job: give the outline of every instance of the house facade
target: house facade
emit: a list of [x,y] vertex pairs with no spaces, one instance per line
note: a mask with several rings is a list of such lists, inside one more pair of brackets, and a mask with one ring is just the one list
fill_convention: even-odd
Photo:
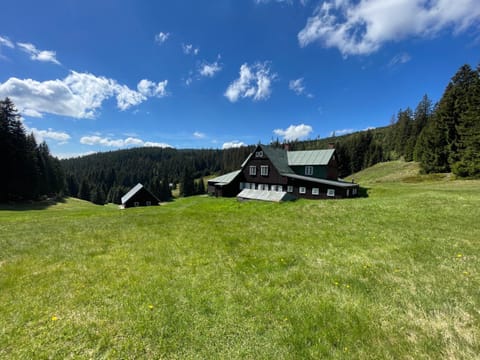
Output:
[[144,206],[153,206],[159,204],[159,199],[156,197],[141,184],[139,183],[128,191],[121,199],[121,203],[120,208],[124,208]]
[[208,189],[209,194],[216,196],[235,196],[244,189],[262,191],[285,192],[297,198],[321,199],[330,198],[346,198],[358,196],[359,185],[351,182],[346,182],[338,179],[338,164],[335,149],[304,151],[289,151],[262,145],[258,145],[254,151],[249,155],[242,165],[240,170],[209,180]]

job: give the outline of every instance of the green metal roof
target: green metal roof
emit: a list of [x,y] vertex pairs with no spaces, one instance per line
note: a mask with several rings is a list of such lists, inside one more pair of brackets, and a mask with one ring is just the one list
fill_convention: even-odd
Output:
[[289,167],[287,153],[288,152],[283,149],[270,147],[266,146],[262,146],[263,151],[267,158],[268,157],[279,173],[284,174],[292,174],[295,172]]
[[209,183],[214,183],[220,185],[224,185],[228,184],[235,179],[237,175],[242,171],[240,170],[236,170],[238,171],[231,172],[212,179],[208,180]]
[[287,152],[288,160],[288,166],[321,165],[327,165],[329,162],[335,151],[335,149],[327,149],[323,150],[298,151],[291,151]]

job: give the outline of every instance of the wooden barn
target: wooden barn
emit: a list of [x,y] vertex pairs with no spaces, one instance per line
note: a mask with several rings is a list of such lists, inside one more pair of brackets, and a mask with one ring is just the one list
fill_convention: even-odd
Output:
[[[241,166],[240,170],[217,177],[208,181],[208,193],[215,196],[231,197],[236,196],[245,189],[284,193],[289,195],[288,197],[316,199],[339,198],[346,198],[358,196],[359,184],[338,179],[338,166],[336,153],[334,148],[322,150],[298,151],[289,151],[285,149],[261,145],[258,145],[254,151],[250,154]],[[282,195],[276,194],[272,198],[278,198],[285,199]],[[261,193],[262,198],[271,198]]]
[[125,208],[143,206],[153,206],[159,204],[159,200],[149,191],[141,184],[139,183],[126,193],[121,199],[121,204],[120,206],[122,209]]

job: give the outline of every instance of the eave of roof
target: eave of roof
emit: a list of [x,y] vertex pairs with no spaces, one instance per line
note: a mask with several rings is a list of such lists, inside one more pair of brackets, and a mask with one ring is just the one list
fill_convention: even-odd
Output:
[[228,184],[236,178],[241,171],[242,170],[238,170],[231,172],[212,179],[208,180],[208,183],[214,183],[217,185],[226,185]]
[[351,188],[358,187],[358,184],[354,183],[337,180],[331,180],[312,177],[299,175],[295,174],[281,174],[287,177],[306,181],[317,183],[334,186],[345,188]]
[[121,199],[122,204],[126,203],[129,199],[141,189],[143,188],[143,184],[139,183],[136,185],[125,194]]

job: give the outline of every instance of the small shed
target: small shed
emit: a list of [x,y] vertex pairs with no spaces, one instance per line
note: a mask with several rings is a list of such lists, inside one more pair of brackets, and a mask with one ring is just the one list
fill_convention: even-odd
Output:
[[241,170],[236,170],[238,171],[231,172],[209,180],[208,183],[208,194],[214,196],[227,197],[231,197],[236,196],[239,190],[240,183],[239,176],[241,174]]
[[120,207],[125,208],[143,206],[153,206],[159,204],[159,199],[156,197],[149,191],[140,183],[138,183],[121,198],[121,203]]

